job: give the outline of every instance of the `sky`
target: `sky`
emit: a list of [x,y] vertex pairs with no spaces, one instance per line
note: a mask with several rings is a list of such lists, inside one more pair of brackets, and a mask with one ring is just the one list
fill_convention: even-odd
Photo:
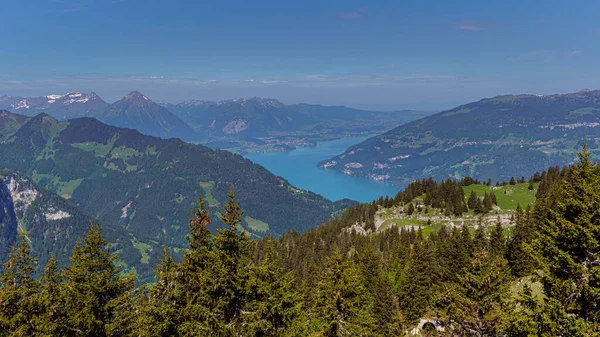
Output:
[[277,0],[162,1],[154,0],[0,0],[0,94],[30,96],[72,92],[95,92],[111,103],[135,89],[156,100],[177,102],[189,99],[218,100],[255,96],[275,98],[289,104],[302,102],[380,110],[411,109],[442,110],[486,97],[514,93],[553,94],[600,88],[600,22],[597,18],[600,8],[600,0],[565,1],[510,0],[496,1],[433,1]]

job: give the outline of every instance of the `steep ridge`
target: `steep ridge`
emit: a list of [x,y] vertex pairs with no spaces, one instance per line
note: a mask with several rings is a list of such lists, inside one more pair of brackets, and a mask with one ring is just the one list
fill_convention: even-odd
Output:
[[512,176],[527,175],[549,166],[571,164],[578,142],[586,141],[592,149],[598,149],[600,132],[600,91],[585,90],[577,93],[561,95],[518,95],[500,96],[471,103],[408,123],[383,134],[369,139],[350,148],[342,154],[320,163],[321,167],[338,170],[348,174],[372,179],[392,181],[400,186],[405,186],[410,181],[431,176],[437,179],[456,178],[470,176],[481,179],[507,180]]
[[[302,232],[324,222],[337,212],[354,203],[346,200],[334,203],[316,194],[293,187],[285,180],[272,174],[264,168],[228,151],[215,150],[199,145],[188,144],[178,139],[165,139],[143,135],[137,131],[109,126],[91,118],[83,118],[60,122],[44,114],[28,119],[20,128],[7,136],[7,140],[0,143],[0,167],[21,171],[32,177],[34,181],[81,207],[84,211],[106,224],[114,225],[130,233],[139,247],[149,255],[146,263],[153,265],[159,257],[160,248],[165,242],[172,248],[185,248],[188,219],[201,189],[213,211],[214,218],[223,205],[229,188],[234,184],[238,201],[245,211],[243,228],[256,237],[270,233],[277,236],[291,230]],[[23,119],[5,111],[3,119]],[[214,221],[214,230],[220,221]],[[0,134],[8,131],[0,130]]]
[[[10,247],[16,243],[20,234],[24,235],[32,248],[33,256],[39,261],[38,265],[44,266],[52,253],[62,266],[66,264],[77,239],[86,234],[90,223],[99,223],[78,207],[61,198],[52,192],[41,187],[20,172],[4,170],[0,172],[0,254],[2,261],[7,257]],[[116,226],[104,225],[104,234],[115,250],[120,253],[121,259],[129,267],[135,268],[140,277],[147,278],[151,276],[151,269],[141,263],[141,256],[139,251],[134,247],[131,239],[126,232]]]

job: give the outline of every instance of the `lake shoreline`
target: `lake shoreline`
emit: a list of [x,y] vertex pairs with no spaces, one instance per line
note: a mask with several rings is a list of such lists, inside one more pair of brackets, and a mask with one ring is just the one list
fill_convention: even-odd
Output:
[[316,165],[321,161],[330,158],[343,152],[349,147],[359,143],[373,135],[366,135],[361,137],[349,137],[332,140],[317,142],[315,147],[299,147],[291,151],[281,152],[262,152],[245,154],[244,157],[263,166],[275,174],[284,178],[297,188],[310,191],[319,194],[328,199],[335,201],[343,199],[349,199],[361,202],[369,202],[383,196],[393,197],[400,189],[387,182],[370,180],[366,178],[353,177],[333,170],[327,170]]

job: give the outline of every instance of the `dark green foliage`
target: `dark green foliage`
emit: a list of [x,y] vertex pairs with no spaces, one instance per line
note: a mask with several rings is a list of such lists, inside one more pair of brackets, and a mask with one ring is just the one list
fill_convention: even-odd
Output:
[[281,269],[276,266],[274,244],[274,240],[268,237],[263,259],[260,265],[251,267],[250,274],[246,287],[246,303],[242,320],[242,332],[244,336],[271,336],[294,335],[299,336],[305,333],[306,327],[299,323],[299,319],[303,316],[299,295],[293,290],[293,279],[290,274],[284,274]]
[[25,237],[21,236],[19,247],[12,247],[8,260],[3,264],[3,271],[0,277],[0,336],[31,336],[34,332],[34,322],[42,310],[41,306],[36,295],[39,290],[39,282],[33,278],[34,272],[34,265],[37,261],[31,256],[31,251]]
[[512,267],[511,269],[514,275],[518,277],[528,275],[534,267],[532,257],[525,248],[525,246],[532,238],[534,234],[533,229],[533,225],[531,219],[531,213],[529,207],[525,213],[522,209],[518,203],[515,215],[515,226],[512,236],[509,240],[508,247],[507,258]]
[[498,216],[498,218],[490,236],[489,245],[488,250],[491,257],[504,256],[506,252],[506,241],[504,235],[504,231],[501,220]]
[[[231,336],[401,336],[415,328],[416,324],[426,317],[451,336],[598,336],[598,328],[600,229],[600,169],[589,161],[589,154],[585,148],[577,165],[564,169],[551,169],[540,175],[540,189],[534,210],[517,208],[514,219],[515,225],[507,241],[500,216],[489,234],[482,219],[476,227],[444,228],[426,236],[422,229],[393,228],[363,234],[348,229],[359,219],[372,221],[376,208],[393,206],[406,195],[401,194],[393,200],[386,198],[351,208],[340,216],[304,234],[290,232],[275,240],[271,237],[252,242],[240,228],[243,214],[231,188],[224,210],[218,215],[225,226],[215,234],[208,230],[212,219],[204,200],[200,198],[189,222],[188,248],[183,251],[181,262],[173,258],[165,246],[154,284],[134,289],[132,275],[124,275],[101,235],[99,227],[92,226],[87,237],[74,248],[70,265],[62,270],[55,258],[50,258],[40,281],[33,277],[35,264],[26,239],[22,239],[20,248],[13,249],[0,277],[0,336]],[[409,193],[419,193],[417,183]]]
[[348,334],[359,336],[364,335],[373,330],[373,322],[369,307],[364,305],[367,299],[364,285],[359,274],[351,261],[344,261],[340,253],[334,253],[326,262],[326,268],[321,277],[318,285],[315,311],[317,316],[318,330],[322,336],[332,337],[337,336],[344,336]]
[[505,295],[508,278],[507,265],[506,261],[501,257],[492,258],[485,252],[475,253],[468,273],[457,284],[449,286],[438,299],[439,314],[443,320],[447,329],[459,335],[498,336],[501,326],[501,300]]
[[134,287],[134,279],[132,275],[121,276],[121,268],[115,264],[117,256],[111,252],[102,236],[100,227],[95,225],[90,227],[88,234],[82,241],[76,244],[71,257],[71,264],[65,270],[65,282],[63,294],[69,329],[66,336],[124,336],[133,328],[133,309],[131,298]]
[[409,203],[409,204],[406,210],[406,214],[409,216],[410,216],[414,213],[415,209],[414,205],[413,203]]
[[424,242],[420,241],[414,242],[409,262],[406,271],[405,279],[400,296],[400,305],[405,319],[408,324],[412,325],[418,321],[426,312],[430,304],[435,288],[440,280],[440,269],[437,265],[434,254],[434,247],[432,241],[428,240]]
[[564,178],[555,184],[548,196],[547,204],[538,206],[546,208],[539,212],[544,215],[540,220],[538,233],[533,241],[531,252],[538,256],[539,267],[542,271],[545,289],[547,294],[558,301],[561,311],[569,317],[559,323],[564,330],[575,325],[586,331],[597,331],[600,323],[600,245],[600,175],[600,169],[591,162],[589,151],[584,147],[582,152],[578,153],[579,161],[574,165],[565,171]]

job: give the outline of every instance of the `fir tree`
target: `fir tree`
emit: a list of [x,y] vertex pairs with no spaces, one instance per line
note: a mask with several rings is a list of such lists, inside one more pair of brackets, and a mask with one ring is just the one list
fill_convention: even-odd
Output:
[[492,257],[504,256],[505,252],[505,245],[506,245],[504,236],[504,232],[501,219],[498,216],[496,223],[490,236],[489,244],[488,249],[489,255]]
[[485,230],[486,228],[483,221],[483,216],[478,217],[478,222],[476,230],[475,235],[472,242],[474,252],[480,252],[485,251],[488,245],[488,242]]
[[406,320],[409,325],[416,323],[423,315],[429,307],[435,286],[439,279],[439,269],[435,260],[433,244],[427,239],[424,243],[418,242],[414,243],[408,268],[406,271],[405,284],[401,291],[400,298],[402,311]]
[[274,243],[272,238],[268,238],[265,255],[260,265],[252,267],[250,271],[250,276],[246,285],[246,304],[244,308],[242,335],[247,336],[272,336],[295,335],[300,336],[305,333],[302,319],[301,302],[299,297],[293,288],[291,274],[284,274],[282,270],[275,266]]
[[469,209],[477,213],[481,212],[481,201],[478,197],[475,191],[471,191],[467,204]]
[[64,307],[63,290],[63,278],[62,273],[58,267],[58,262],[52,255],[48,261],[44,274],[41,280],[41,288],[39,293],[40,301],[43,306],[43,314],[39,316],[37,324],[36,324],[38,333],[43,336],[64,336],[68,334],[68,329],[69,325]]
[[547,294],[557,300],[568,319],[562,323],[564,329],[576,324],[583,331],[597,329],[600,322],[600,191],[600,170],[591,161],[591,154],[584,145],[583,151],[578,153],[579,161],[567,171],[564,177],[552,191],[549,199],[550,203],[545,209],[545,218],[540,225],[539,235],[533,243],[532,252],[539,252],[539,262],[544,274],[544,282]]
[[410,203],[407,208],[406,213],[409,217],[410,216],[414,213],[415,209],[414,205],[412,204],[414,203]]
[[447,330],[455,335],[488,336],[498,336],[500,331],[502,316],[501,300],[505,295],[509,279],[506,261],[502,257],[492,258],[485,252],[475,253],[466,277],[457,284],[442,292],[437,305],[441,309],[438,313],[445,323]]
[[370,312],[370,308],[366,308],[363,304],[366,299],[366,292],[359,273],[355,269],[354,264],[344,260],[338,252],[334,252],[332,256],[327,259],[326,268],[320,279],[317,291],[316,312],[320,322],[320,326],[319,331],[322,336],[329,337],[333,337],[350,335],[363,335],[373,330],[373,321]]
[[530,216],[524,213],[519,203],[518,203],[514,219],[515,225],[512,237],[510,239],[508,246],[507,259],[514,275],[518,277],[526,276],[530,271],[531,273],[533,267],[531,255],[524,249],[524,245],[531,240],[532,231],[531,230]]
[[33,265],[36,261],[31,255],[31,251],[27,239],[22,233],[19,247],[11,247],[9,258],[3,265],[3,271],[0,277],[0,336],[29,336],[34,335],[34,322],[41,313],[42,309],[40,304],[36,295],[39,290],[39,283],[33,277],[35,271]]
[[140,302],[142,309],[139,320],[139,333],[140,337],[147,337],[154,336],[158,337],[177,336],[186,335],[178,332],[181,326],[186,326],[184,322],[184,318],[186,314],[190,314],[190,311],[197,308],[186,307],[185,299],[183,293],[176,265],[166,246],[163,248],[163,256],[160,263],[155,271],[156,284],[150,290],[147,299]]
[[238,234],[238,228],[241,224],[243,212],[240,207],[235,201],[235,195],[233,185],[228,194],[228,200],[225,206],[225,211],[221,212],[220,217],[226,228],[219,229],[214,241],[216,252],[215,263],[212,267],[214,276],[209,283],[210,290],[208,294],[214,305],[213,311],[222,316],[220,320],[214,323],[220,323],[215,329],[224,329],[225,333],[235,333],[240,330],[241,311],[244,306],[245,294],[245,286],[248,276],[246,267],[249,263],[250,242],[243,231]]
[[133,312],[131,305],[131,298],[134,288],[134,279],[132,275],[121,276],[122,270],[115,262],[118,256],[111,253],[102,235],[100,226],[92,225],[86,237],[80,242],[76,243],[71,256],[71,265],[66,268],[65,275],[66,282],[64,291],[65,307],[68,317],[69,331],[67,336],[125,336],[133,326],[132,321],[125,321]]
[[373,314],[376,332],[381,336],[399,336],[403,334],[403,318],[400,312],[399,307],[398,298],[394,292],[392,285],[389,278],[381,272],[380,272],[378,276],[377,286],[375,294],[375,303],[373,309]]

